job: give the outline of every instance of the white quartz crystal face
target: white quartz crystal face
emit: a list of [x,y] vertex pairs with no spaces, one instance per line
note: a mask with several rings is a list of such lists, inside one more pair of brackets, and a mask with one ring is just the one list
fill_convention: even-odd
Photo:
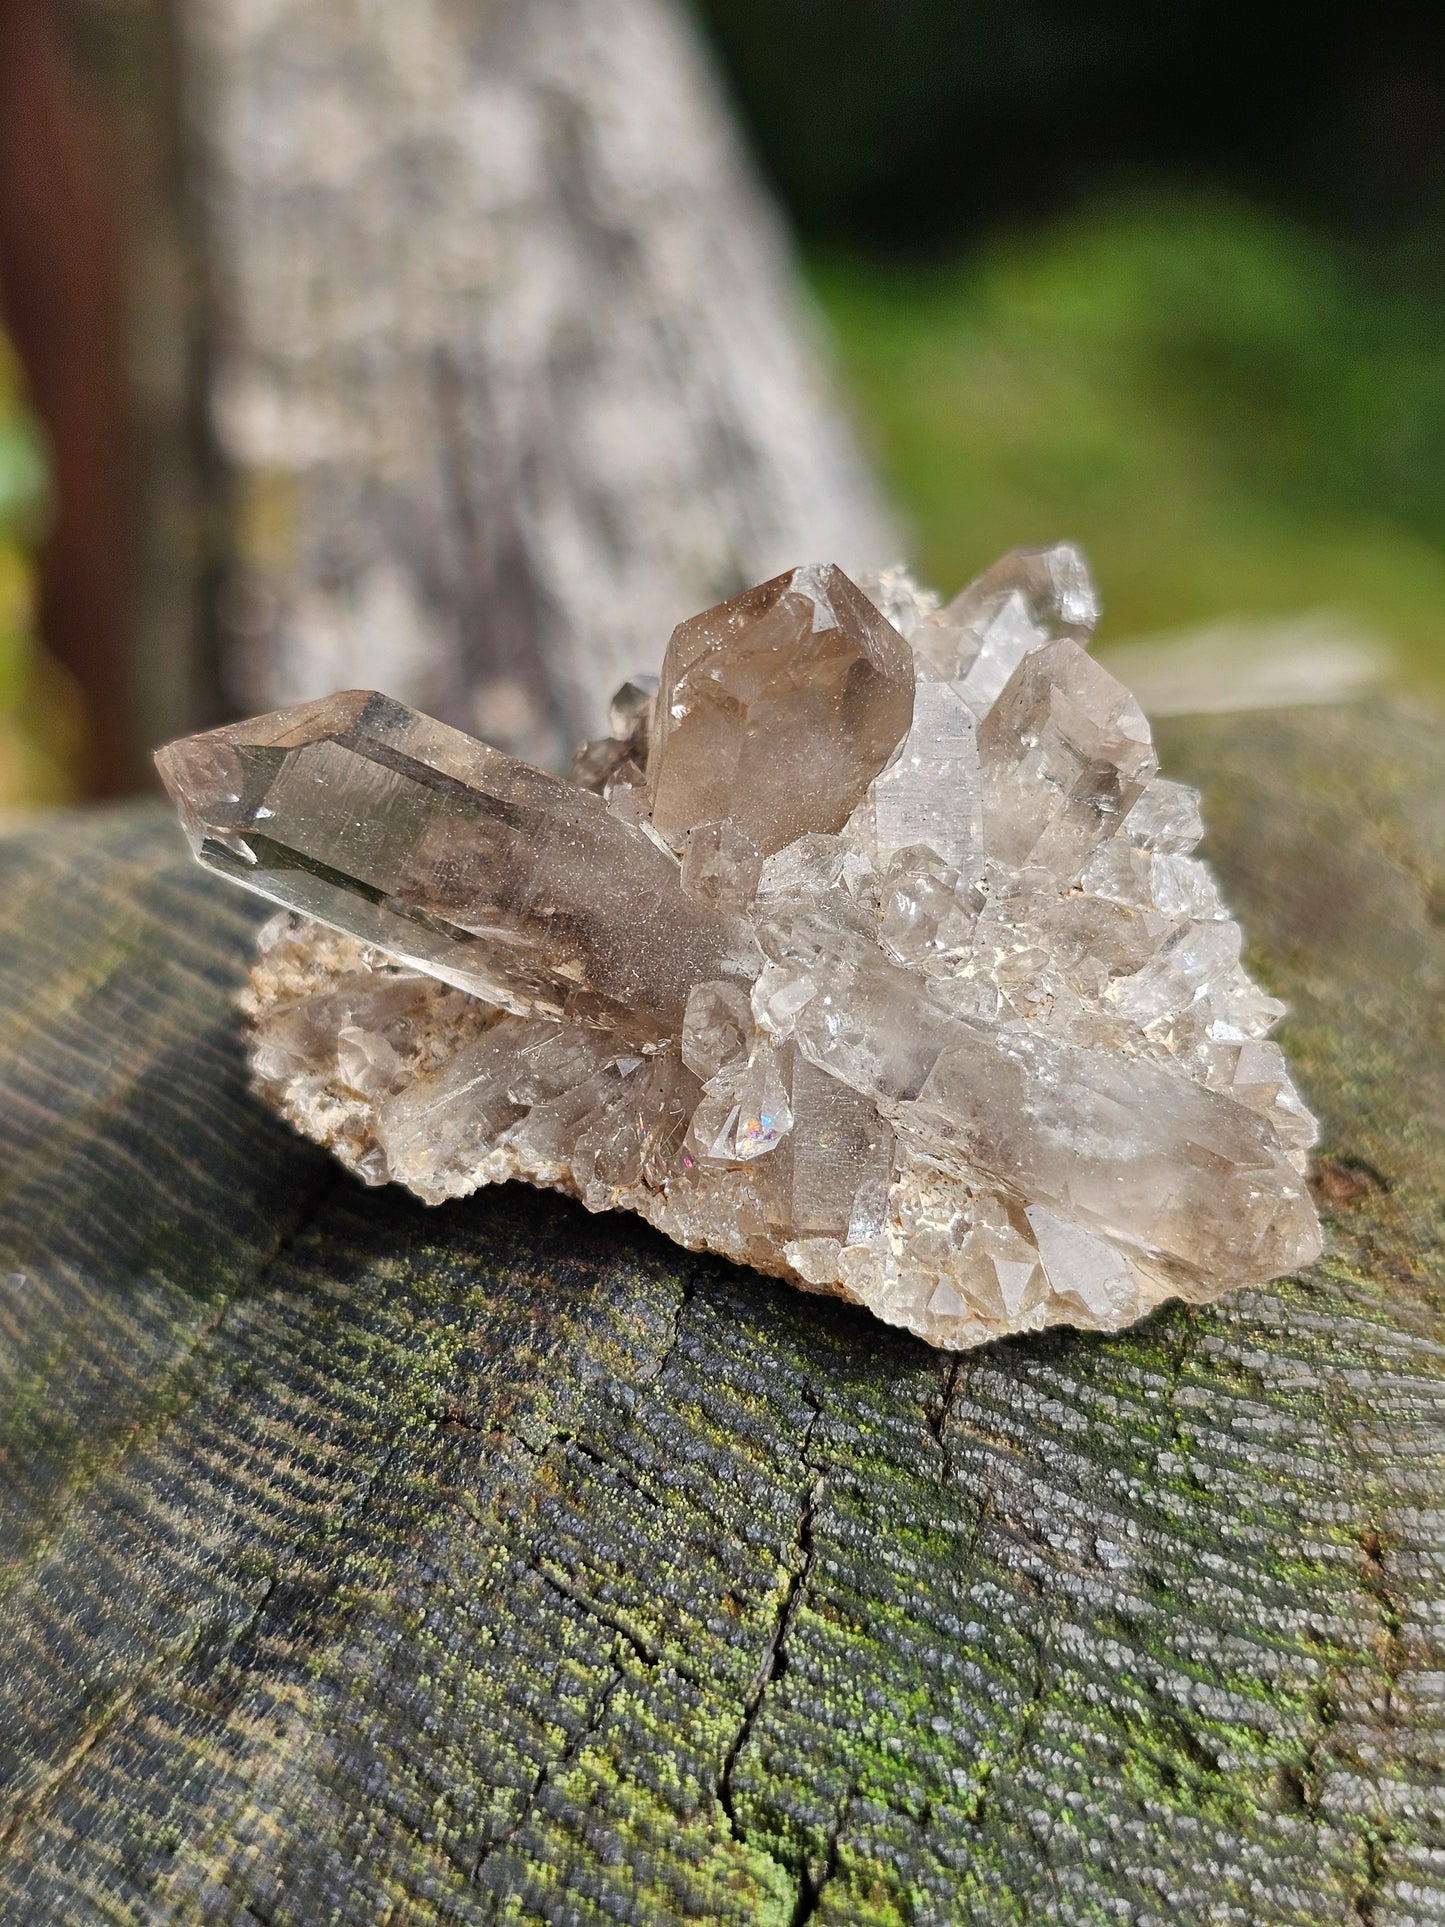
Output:
[[1085,652],[1099,608],[1081,556],[1066,545],[1014,552],[943,607],[896,569],[854,586],[836,567],[798,568],[678,627],[657,680],[638,675],[616,695],[608,737],[583,747],[566,784],[369,692],[355,692],[172,744],[159,760],[199,859],[284,907],[264,932],[246,998],[257,1089],[368,1183],[400,1182],[431,1203],[514,1177],[569,1192],[591,1210],[633,1209],[674,1239],[844,1298],[947,1349],[1060,1324],[1114,1332],[1173,1295],[1197,1301],[1304,1266],[1318,1256],[1321,1232],[1303,1175],[1317,1131],[1269,1034],[1283,1010],[1245,971],[1240,933],[1196,847],[1203,833],[1197,793],[1160,775],[1147,723],[1128,691]]
[[980,875],[983,865],[983,800],[976,720],[960,696],[945,683],[920,679],[915,694],[911,727],[890,764],[876,778],[870,790],[874,862],[885,866],[898,852],[913,846],[926,846],[948,867],[971,878]]

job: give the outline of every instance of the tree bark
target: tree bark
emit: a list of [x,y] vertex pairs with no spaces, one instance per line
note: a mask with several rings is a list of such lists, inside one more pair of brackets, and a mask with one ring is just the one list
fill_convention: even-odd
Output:
[[660,650],[679,617],[799,559],[832,557],[857,570],[894,559],[899,545],[841,416],[779,223],[718,98],[680,0],[411,0],[398,8],[345,0],[13,0],[0,7],[0,263],[10,317],[54,444],[58,507],[45,570],[45,635],[82,684],[92,731],[92,788],[131,788],[154,743],[235,712],[373,682],[536,760],[563,763],[580,737],[597,733],[611,688]]
[[1053,1333],[949,1359],[842,1306],[670,1248],[638,1224],[512,1187],[435,1210],[351,1183],[248,1098],[232,1005],[257,913],[187,860],[172,826],[145,810],[59,823],[0,846],[0,1918],[31,1923],[800,1922],[1230,1922],[1386,1927],[1444,1919],[1445,1428],[1441,1428],[1445,1110],[1437,1005],[1445,974],[1445,826],[1436,720],[1381,708],[1206,719],[1163,732],[1171,773],[1204,781],[1212,848],[1267,983],[1291,999],[1288,1045],[1327,1131],[1317,1177],[1331,1232],[1326,1259],[1304,1278],[1198,1310],[1175,1308],[1116,1338]]
[[557,764],[600,723],[611,689],[659,651],[679,618],[800,559],[836,559],[857,570],[893,559],[896,541],[837,413],[777,221],[745,160],[675,0],[411,0],[402,8],[339,0],[187,0],[180,13],[183,89],[208,270],[207,394],[225,540],[218,612],[231,697],[246,710],[372,683],[533,759]]

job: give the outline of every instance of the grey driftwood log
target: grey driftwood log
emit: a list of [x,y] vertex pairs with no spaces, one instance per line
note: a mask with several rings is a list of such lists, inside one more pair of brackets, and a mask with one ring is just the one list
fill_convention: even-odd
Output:
[[1439,996],[1445,983],[1445,806],[1436,722],[1389,709],[1209,719],[1164,731],[1167,768],[1204,782],[1214,856],[1256,942],[1255,963],[1292,1005],[1287,1044],[1328,1131],[1318,1171],[1330,1249],[1308,1277],[1108,1338],[1048,1335],[949,1359],[848,1309],[667,1246],[643,1228],[514,1187],[430,1211],[396,1191],[363,1192],[248,1098],[231,1004],[260,910],[192,866],[171,823],[149,808],[61,821],[0,847],[0,1921],[22,1923],[712,1922],[1245,1923],[1395,1927],[1445,1919],[1445,1356],[1440,1258],[1445,1171]]
[[657,658],[675,621],[806,557],[828,556],[856,572],[896,560],[898,544],[836,406],[780,226],[711,82],[683,0],[409,0],[399,7],[335,0],[183,0],[176,9],[183,154],[204,296],[198,373],[215,503],[205,554],[229,694],[247,711],[372,683],[534,760],[564,765],[578,741],[599,731],[611,691]]

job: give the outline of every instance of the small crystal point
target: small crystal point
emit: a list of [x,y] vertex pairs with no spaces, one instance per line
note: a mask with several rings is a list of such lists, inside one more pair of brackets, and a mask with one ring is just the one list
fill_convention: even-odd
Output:
[[616,691],[609,706],[609,736],[584,743],[576,753],[569,773],[572,784],[609,796],[617,789],[642,789],[657,688],[657,677],[639,674],[632,677]]
[[672,1237],[857,1302],[936,1345],[959,1348],[1059,1323],[1115,1331],[1174,1295],[1199,1299],[1312,1262],[1321,1236],[1303,1174],[1316,1129],[1268,1032],[1282,1012],[1243,969],[1240,932],[1194,848],[1202,832],[1197,793],[1159,776],[1146,722],[1129,692],[1082,650],[1098,607],[1078,553],[1064,546],[1010,555],[942,611],[898,570],[869,580],[918,653],[835,568],[796,569],[678,628],[657,696],[643,677],[618,692],[607,737],[586,746],[566,784],[378,696],[358,691],[172,744],[159,762],[200,860],[287,907],[264,931],[248,994],[256,1085],[367,1182],[399,1181],[430,1202],[515,1177],[565,1190],[591,1210],[632,1208]]
[[898,745],[910,725],[915,677],[912,655],[905,640],[841,571],[830,565],[794,569],[677,626],[665,654],[648,766],[652,824],[677,847],[696,825],[729,820],[764,854],[780,849],[805,832],[838,830]]
[[1159,768],[1146,718],[1128,690],[1074,641],[1061,639],[1031,650],[1020,662],[980,727],[979,746],[984,788],[984,843],[988,854],[1017,867],[1043,865],[1068,884],[1076,878],[1095,849],[1114,833]]
[[1125,832],[1129,841],[1150,850],[1169,855],[1186,855],[1194,850],[1204,833],[1199,791],[1164,777],[1155,777],[1146,786],[1128,813]]
[[650,733],[659,684],[657,676],[638,673],[620,686],[613,696],[609,706],[609,725],[613,738],[636,748],[640,760],[645,759],[646,743]]
[[1086,645],[1099,618],[1099,603],[1082,554],[1072,544],[1062,543],[1049,548],[1017,548],[997,562],[913,631],[911,639],[922,668],[953,685],[977,716],[986,714],[1025,655],[1046,642],[1065,638]]

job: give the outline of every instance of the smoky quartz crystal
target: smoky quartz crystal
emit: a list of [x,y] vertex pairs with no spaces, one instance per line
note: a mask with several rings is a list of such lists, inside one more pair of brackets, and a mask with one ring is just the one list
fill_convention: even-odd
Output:
[[1058,1324],[1117,1330],[1172,1295],[1198,1301],[1308,1265],[1321,1237],[1304,1174],[1316,1129],[1269,1034],[1283,1011],[1243,970],[1240,933],[1195,847],[1204,832],[1196,793],[1162,776],[1139,704],[1086,650],[1099,607],[1081,555],[1063,546],[1013,552],[943,608],[896,570],[855,583],[833,566],[798,567],[678,626],[656,681],[639,675],[614,700],[610,736],[582,748],[569,781],[533,769],[379,694],[355,691],[179,741],[159,753],[160,768],[200,861],[283,907],[264,931],[246,997],[253,1079],[269,1101],[369,1183],[398,1181],[433,1202],[512,1178],[561,1189],[592,1209],[633,1209],[674,1239],[851,1300],[947,1349]]

